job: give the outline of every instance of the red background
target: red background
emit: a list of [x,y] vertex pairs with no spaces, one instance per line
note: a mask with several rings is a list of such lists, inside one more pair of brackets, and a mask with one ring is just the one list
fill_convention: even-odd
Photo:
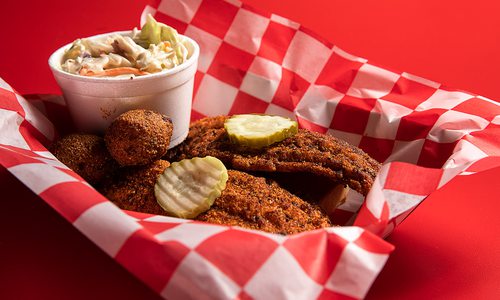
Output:
[[[499,77],[497,73],[500,66],[500,21],[495,1],[476,0],[467,3],[445,0],[441,1],[355,0],[348,1],[310,0],[306,1],[246,0],[245,2],[295,20],[319,33],[343,49],[390,69],[401,70],[494,99],[500,99]],[[496,216],[500,208],[500,188],[497,184],[500,172],[499,168],[480,174],[458,178],[428,198],[387,240],[397,247],[368,295],[367,299],[420,299],[424,298],[481,299],[498,299],[500,295],[500,219]],[[0,166],[1,203],[0,214],[0,299],[31,299],[35,298],[70,299],[157,299],[156,295],[106,255]],[[75,2],[61,1],[10,1],[1,5],[0,23],[5,31],[0,42],[0,76],[21,93],[54,93],[59,91],[46,63],[52,51],[76,38],[111,31],[128,29],[138,25],[140,13],[147,1],[112,1]]]

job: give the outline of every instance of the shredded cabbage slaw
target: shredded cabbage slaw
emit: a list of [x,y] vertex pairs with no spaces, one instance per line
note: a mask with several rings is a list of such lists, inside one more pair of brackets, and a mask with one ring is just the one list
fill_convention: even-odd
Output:
[[156,21],[152,16],[148,14],[147,21],[141,29],[133,28],[132,37],[117,34],[101,39],[91,39],[85,38],[77,39],[65,53],[62,60],[61,67],[66,72],[85,76],[104,77],[137,76],[155,73],[174,68],[187,60],[188,56],[188,51],[186,47],[186,41],[182,39],[174,28]]

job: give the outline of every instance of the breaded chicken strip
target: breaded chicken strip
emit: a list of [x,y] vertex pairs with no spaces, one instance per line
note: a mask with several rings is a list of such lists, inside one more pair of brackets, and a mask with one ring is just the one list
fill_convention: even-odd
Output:
[[[257,177],[236,170],[228,170],[229,178],[226,187],[210,209],[196,218],[198,220],[218,224],[237,226],[281,234],[291,234],[314,229],[331,226],[329,219],[318,206],[309,204],[281,188],[275,182],[267,182],[265,178]],[[159,175],[169,166],[169,162],[160,160],[147,166],[130,168],[120,178],[116,178],[114,182],[103,188],[102,193],[118,206],[123,209],[159,215],[169,215],[161,207],[156,200],[154,192],[154,186]]]
[[197,220],[204,221],[211,223],[238,226],[246,228],[281,234],[292,234],[331,226],[329,219],[318,206],[306,202],[282,188],[274,182],[261,177],[256,177],[246,173],[234,170],[228,170],[229,177],[226,186],[220,197],[217,198],[211,208],[197,217]]
[[167,153],[167,160],[177,160],[199,156],[213,156],[218,158],[228,166],[238,170],[249,171],[282,172],[300,172],[311,173],[327,177],[334,181],[346,184],[363,195],[367,194],[373,183],[375,176],[380,168],[380,164],[360,149],[334,137],[302,129],[295,135],[282,141],[261,149],[252,149],[236,145],[230,142],[224,127],[224,121],[229,117],[223,116],[205,118],[191,124],[188,138],[181,144]]
[[130,167],[121,171],[122,173],[100,189],[101,193],[116,205],[122,209],[147,213],[164,215],[166,213],[157,202],[154,193],[154,187],[158,178],[170,164],[168,161],[159,160],[145,166]]

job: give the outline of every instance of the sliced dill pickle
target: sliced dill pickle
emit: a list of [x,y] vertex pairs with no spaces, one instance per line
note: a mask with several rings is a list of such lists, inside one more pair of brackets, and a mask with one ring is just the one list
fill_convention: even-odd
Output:
[[168,213],[173,216],[183,218],[194,218],[211,207],[216,198],[220,196],[226,185],[228,177],[227,169],[221,161],[214,157],[208,156],[203,158],[197,157],[172,163],[159,177],[155,185],[155,193],[156,199],[160,206]]
[[298,132],[298,126],[297,122],[285,117],[268,115],[248,114],[241,114],[239,115],[234,115],[225,121],[224,126],[228,134],[230,141],[233,143],[252,148],[262,148],[283,140],[294,135]]

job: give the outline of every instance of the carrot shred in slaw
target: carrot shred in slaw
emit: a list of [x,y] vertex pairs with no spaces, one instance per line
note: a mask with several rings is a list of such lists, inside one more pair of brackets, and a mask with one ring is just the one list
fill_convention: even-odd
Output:
[[132,74],[135,75],[146,75],[151,73],[143,71],[142,71],[136,68],[130,67],[121,67],[117,68],[107,69],[100,72],[95,72],[87,70],[89,69],[82,68],[79,73],[79,75],[86,76],[100,77],[109,76],[116,76]]
[[184,37],[178,35],[177,30],[167,25],[158,22],[149,14],[146,22],[139,32],[135,27],[132,33],[120,34],[111,34],[105,37],[85,38],[75,40],[69,49],[65,51],[61,63],[61,69],[69,73],[83,76],[96,77],[109,77],[129,75],[134,76],[146,75],[171,69],[185,62],[189,57],[188,42]]

